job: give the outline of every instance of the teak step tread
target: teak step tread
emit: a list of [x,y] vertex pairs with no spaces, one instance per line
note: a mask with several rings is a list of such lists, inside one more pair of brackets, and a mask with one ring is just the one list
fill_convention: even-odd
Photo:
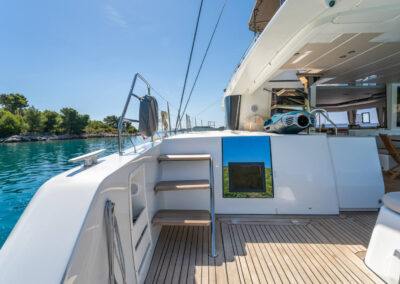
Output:
[[279,109],[296,110],[304,110],[302,109],[306,106],[304,105],[286,105],[280,104],[276,104],[271,106],[271,109]]
[[157,212],[152,221],[153,225],[177,226],[209,226],[211,223],[210,215],[209,211],[205,210],[161,210]]
[[161,181],[157,183],[154,189],[156,191],[164,191],[181,190],[185,190],[210,189],[210,185],[209,180],[175,180],[173,181]]
[[210,154],[163,154],[158,157],[158,161],[199,161],[210,160],[211,156]]
[[306,94],[303,90],[295,88],[284,88],[279,91],[275,93],[278,96],[287,96],[291,97],[296,96],[300,96],[304,97],[307,96],[307,92]]

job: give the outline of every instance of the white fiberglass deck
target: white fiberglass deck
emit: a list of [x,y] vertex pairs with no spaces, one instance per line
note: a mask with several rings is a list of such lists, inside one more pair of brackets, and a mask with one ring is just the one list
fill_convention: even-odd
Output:
[[363,259],[376,218],[376,213],[351,213],[338,216],[301,216],[297,215],[287,216],[255,215],[218,215],[217,234],[217,247],[218,255],[216,259],[209,257],[209,241],[208,227],[174,227],[166,226],[162,229],[148,274],[146,283],[384,283],[364,265]]

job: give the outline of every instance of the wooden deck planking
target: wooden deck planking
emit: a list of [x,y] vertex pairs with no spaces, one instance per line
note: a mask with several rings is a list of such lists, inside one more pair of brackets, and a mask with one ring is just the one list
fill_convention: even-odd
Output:
[[[299,228],[300,233],[297,237],[301,237],[302,235],[306,237],[307,243],[311,244],[315,244],[315,247],[319,249],[320,253],[321,251],[323,256],[322,258],[328,260],[332,263],[333,267],[341,274],[338,275],[343,275],[344,278],[348,281],[352,283],[360,283],[358,279],[355,275],[348,267],[343,261],[338,258],[337,258],[336,254],[332,253],[324,244],[323,245],[320,239],[319,239],[308,230],[303,230],[303,228]],[[299,232],[295,232],[296,234]]]
[[155,215],[152,221],[153,225],[174,226],[208,226],[211,224],[210,215],[209,211],[205,210],[159,210]]
[[253,226],[248,225],[248,228],[255,240],[255,242],[263,258],[265,267],[270,273],[272,276],[272,283],[282,283],[282,279],[279,275],[279,271],[278,270],[275,266],[271,258],[270,253],[265,247],[263,242],[262,242],[261,238],[258,233],[257,229]]
[[275,230],[275,234],[278,238],[282,240],[285,249],[291,251],[292,256],[294,261],[293,262],[301,275],[302,279],[307,283],[315,283],[320,282],[333,283],[333,281],[329,278],[324,279],[323,275],[323,269],[321,265],[317,262],[313,261],[314,257],[310,258],[306,251],[303,251],[299,244],[295,243],[291,238],[291,236],[286,234],[280,226],[271,226],[272,229]]
[[[325,261],[326,257],[321,253],[321,251],[316,248],[315,244],[308,239],[303,236],[299,236],[291,230],[290,226],[283,226],[281,228],[295,245],[293,246],[298,246],[299,252],[300,253],[302,252],[303,254],[312,264],[318,271],[316,274],[321,274],[322,278],[326,281],[330,282],[330,278],[335,283],[341,282],[340,277],[337,276],[334,271],[335,270],[330,263]],[[309,245],[304,245],[305,242],[309,243]]]
[[187,276],[188,272],[190,255],[191,251],[191,246],[194,236],[194,227],[188,227],[189,229],[188,236],[185,243],[185,247],[184,252],[182,258],[182,266],[176,266],[176,268],[174,274],[174,279],[173,283],[186,283]]
[[211,155],[209,154],[163,154],[158,157],[158,161],[202,161],[206,161],[211,159]]
[[[277,261],[276,265],[280,265],[281,266],[284,273],[290,283],[299,283],[297,282],[299,281],[303,282],[301,278],[299,277],[298,276],[298,281],[297,281],[296,282],[296,277],[294,273],[296,271],[294,267],[291,267],[291,261],[287,254],[283,249],[281,251],[278,247],[279,243],[278,241],[273,239],[271,234],[269,232],[269,226],[267,226],[259,225],[260,234],[264,235],[266,239],[265,245],[271,247]],[[283,276],[282,274],[281,277]]]
[[214,258],[210,257],[209,227],[199,226],[176,227],[172,226],[163,226],[154,254],[147,278],[145,283],[332,283],[383,283],[376,275],[367,268],[358,254],[366,251],[369,239],[377,217],[377,213],[346,213],[339,216],[286,216],[238,215],[232,216],[222,215],[217,217],[218,221],[216,225],[216,239],[218,256]]
[[165,181],[161,181],[156,184],[154,188],[155,192],[166,191],[175,191],[196,190],[208,190],[210,189],[210,185],[209,180],[203,180],[205,179],[201,180],[181,180]]

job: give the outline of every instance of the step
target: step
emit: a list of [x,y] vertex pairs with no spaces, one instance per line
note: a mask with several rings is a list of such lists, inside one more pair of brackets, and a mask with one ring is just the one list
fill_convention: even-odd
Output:
[[163,154],[158,157],[158,161],[201,161],[210,160],[211,156],[210,154]]
[[161,181],[157,183],[154,189],[156,191],[164,191],[183,190],[196,190],[200,189],[202,190],[206,190],[210,189],[210,185],[209,180],[175,180],[171,181]]
[[303,90],[294,88],[284,88],[279,91],[275,93],[278,96],[292,97],[295,96],[307,97],[307,92],[306,94]]
[[209,226],[211,223],[210,215],[209,211],[205,210],[161,210],[156,213],[151,224],[155,225],[176,226]]
[[283,109],[297,111],[295,110],[299,111],[303,110],[305,107],[305,105],[292,105],[280,104],[276,104],[271,106],[271,109]]

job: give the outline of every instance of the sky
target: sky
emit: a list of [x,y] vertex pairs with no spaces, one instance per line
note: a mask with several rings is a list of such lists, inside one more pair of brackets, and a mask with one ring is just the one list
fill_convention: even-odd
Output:
[[[254,137],[223,137],[223,166],[228,166],[228,162],[264,162],[264,165],[267,169],[272,167],[271,159],[270,140],[269,136],[258,136]],[[238,149],[243,149],[239,152]]]
[[[0,93],[20,93],[26,96],[30,104],[41,110],[49,109],[58,111],[63,107],[72,107],[94,119],[102,120],[107,115],[120,115],[130,88],[132,78],[136,72],[141,73],[161,95],[170,101],[172,117],[175,119],[178,107],[200,0],[145,1],[141,0],[71,0],[65,1],[43,0],[0,0]],[[224,13],[188,108],[188,115],[195,116],[205,124],[207,120],[223,123],[224,115],[221,105],[224,89],[227,85],[240,58],[254,36],[247,28],[254,1],[244,0],[228,0]],[[191,87],[196,73],[224,0],[204,0],[203,8],[193,60],[187,88]],[[128,116],[133,118],[137,117],[136,101]],[[166,105],[162,98],[157,97],[161,110],[165,110]],[[142,95],[146,94],[143,86],[138,85],[137,94]]]

